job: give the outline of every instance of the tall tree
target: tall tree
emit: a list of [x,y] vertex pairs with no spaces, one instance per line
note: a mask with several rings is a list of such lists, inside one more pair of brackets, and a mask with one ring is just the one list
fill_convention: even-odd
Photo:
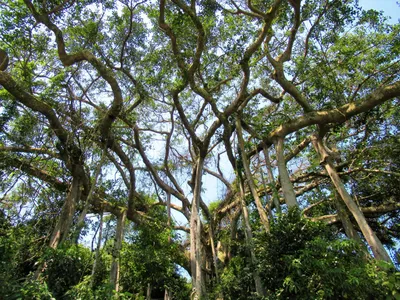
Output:
[[[388,25],[382,14],[375,11],[363,11],[355,1],[278,0],[258,1],[141,1],[131,0],[109,1],[25,1],[0,2],[0,136],[0,204],[5,216],[15,218],[24,224],[38,220],[37,216],[56,215],[56,222],[45,217],[44,241],[53,249],[70,240],[72,231],[81,232],[82,224],[93,213],[111,214],[118,219],[116,250],[111,275],[114,288],[118,290],[118,253],[124,246],[123,224],[148,224],[153,206],[162,206],[183,217],[184,224],[163,220],[165,227],[183,231],[188,235],[189,245],[182,240],[181,249],[189,254],[186,262],[179,262],[192,276],[193,296],[204,298],[212,290],[214,277],[223,282],[221,274],[238,253],[237,247],[245,233],[246,254],[254,267],[259,263],[254,242],[260,223],[266,233],[279,214],[295,207],[301,207],[306,217],[336,225],[350,237],[370,245],[376,259],[391,260],[384,247],[400,237],[397,196],[399,183],[398,139],[400,82],[399,77],[399,25]],[[253,269],[248,289],[260,296],[266,292],[258,269]],[[210,192],[210,179],[224,187],[218,192]],[[215,200],[216,194],[222,198],[212,210],[208,202]],[[145,197],[157,197],[158,203],[149,203]],[[320,128],[326,129],[326,134],[316,134]],[[265,204],[263,196],[272,200]]]

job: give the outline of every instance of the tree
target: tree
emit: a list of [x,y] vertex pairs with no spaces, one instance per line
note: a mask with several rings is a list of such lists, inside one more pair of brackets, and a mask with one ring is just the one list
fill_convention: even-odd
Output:
[[[1,1],[0,28],[4,34],[0,39],[0,121],[1,208],[7,218],[14,218],[29,228],[29,222],[42,221],[44,242],[53,249],[76,243],[83,234],[82,224],[90,214],[111,214],[118,220],[110,279],[115,290],[119,288],[119,269],[124,269],[119,256],[128,249],[123,232],[132,223],[146,230],[151,228],[151,214],[155,206],[162,206],[183,216],[187,223],[181,226],[166,218],[157,226],[189,233],[189,244],[183,238],[179,243],[183,252],[188,251],[187,261],[176,261],[189,271],[192,278],[192,297],[206,298],[231,260],[239,265],[259,265],[255,241],[261,225],[266,235],[279,212],[298,207],[304,208],[298,214],[336,226],[350,238],[371,247],[374,257],[392,262],[384,246],[390,246],[399,237],[397,224],[399,207],[395,200],[399,178],[395,148],[398,143],[399,51],[399,25],[388,25],[382,14],[375,11],[363,11],[355,1],[212,1],[107,1]],[[205,190],[210,177],[223,184],[226,193],[212,211],[207,203],[215,197]],[[256,298],[266,293],[259,269],[252,269]],[[241,240],[241,232],[246,234],[246,249],[236,261],[235,242]],[[46,272],[45,265],[36,265],[37,279]],[[222,248],[226,262],[217,260]],[[9,220],[10,232],[19,226]],[[42,252],[38,252],[36,261],[41,262]],[[377,150],[378,145],[384,145],[382,153]],[[53,213],[56,218],[42,218]],[[156,197],[157,203],[146,200]]]

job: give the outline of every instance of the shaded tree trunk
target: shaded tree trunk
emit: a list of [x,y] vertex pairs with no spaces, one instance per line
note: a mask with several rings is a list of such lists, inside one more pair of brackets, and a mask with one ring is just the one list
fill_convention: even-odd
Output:
[[255,202],[258,212],[260,216],[260,220],[265,230],[268,234],[270,231],[270,226],[269,222],[268,217],[263,206],[260,198],[258,194],[250,168],[249,159],[248,161],[247,155],[245,151],[243,135],[241,123],[239,116],[236,120],[236,127],[239,147],[243,163],[244,170],[250,190]]
[[219,284],[219,275],[217,263],[217,255],[215,246],[214,237],[213,222],[211,218],[209,221],[210,222],[209,227],[209,233],[211,249],[212,251],[213,263],[215,271],[215,275],[217,284]]
[[103,213],[100,214],[99,229],[99,233],[97,245],[96,250],[95,257],[92,269],[91,276],[91,286],[93,289],[94,283],[94,276],[96,272],[100,255],[101,244],[103,228]]
[[273,200],[274,205],[277,213],[281,213],[281,210],[279,197],[277,189],[275,183],[275,181],[272,168],[270,159],[269,155],[269,151],[267,147],[265,146],[264,145],[263,150],[268,177],[269,182],[271,185]]
[[[273,194],[272,197],[269,197],[268,193],[265,192],[265,201],[264,208],[268,214],[269,216],[269,218],[273,218],[272,210],[273,208],[274,203],[273,200]],[[262,186],[263,186],[264,191],[267,191],[267,182],[265,179],[264,174],[264,170],[262,169],[261,160],[258,152],[256,153],[257,163],[257,169],[260,174]]]
[[169,293],[167,289],[165,289],[164,298],[164,300],[171,300],[173,299],[169,297]]
[[81,192],[80,189],[80,180],[74,177],[69,191],[63,206],[61,212],[59,219],[54,229],[49,242],[49,246],[54,249],[58,247],[68,235],[72,222],[75,211],[77,201],[79,200]]
[[[169,193],[167,193],[167,201],[166,199],[167,205],[167,223],[168,229],[171,229],[171,194]],[[169,234],[168,238],[168,242],[171,242],[171,235]]]
[[342,201],[337,191],[335,189],[334,201],[338,214],[347,237],[356,241],[362,245],[364,245],[360,238],[360,237],[354,227],[349,217],[348,212],[346,206]]
[[151,285],[152,284],[148,283],[146,293],[146,300],[151,300]]
[[263,286],[261,280],[259,273],[255,266],[257,266],[257,260],[254,249],[252,230],[250,225],[249,214],[245,200],[244,187],[243,179],[241,175],[240,170],[238,170],[239,188],[240,197],[240,201],[245,227],[245,233],[246,245],[249,250],[250,254],[251,261],[253,266],[253,276],[257,293],[261,296],[265,296],[265,291]]
[[120,252],[122,245],[123,238],[124,228],[126,217],[126,212],[124,209],[117,218],[117,226],[114,241],[114,245],[112,253],[112,261],[110,275],[110,281],[112,286],[115,291],[119,290],[120,263]]
[[321,163],[325,168],[335,187],[338,193],[355,219],[362,232],[376,259],[383,260],[392,263],[390,257],[385,249],[383,245],[369,225],[360,209],[352,198],[347,191],[337,172],[332,160],[332,158],[328,153],[325,148],[322,141],[322,136],[314,135],[312,139],[314,147],[321,158]]
[[[231,241],[233,241],[237,240],[237,234],[238,222],[243,212],[241,205],[240,204],[240,209],[235,213],[231,219],[230,233],[230,237]],[[225,256],[226,257],[228,258],[228,262],[229,261],[233,258],[231,246],[230,245]],[[224,262],[225,264],[226,262],[226,258]]]
[[[167,224],[169,231],[171,228],[171,194],[167,192],[167,197],[166,201],[167,205]],[[167,288],[165,288],[164,299],[164,300],[168,300],[170,299],[169,294],[169,292]],[[168,238],[168,243],[171,243],[172,239],[171,240],[171,236],[169,233]]]
[[[71,185],[65,201],[62,207],[60,216],[58,220],[50,238],[49,247],[56,249],[65,239],[68,235],[72,222],[75,211],[76,203],[79,199],[81,194],[80,187],[81,181],[75,177],[73,177]],[[47,267],[46,262],[40,264],[35,272],[34,276],[35,280],[38,280]]]
[[284,153],[284,138],[279,137],[275,141],[275,146],[277,158],[277,163],[280,177],[280,181],[285,201],[288,207],[294,207],[298,206],[292,182],[291,182],[289,174],[287,169],[286,164]]
[[101,157],[100,160],[97,166],[94,174],[94,178],[92,183],[84,205],[84,207],[81,213],[78,218],[78,219],[74,236],[76,243],[78,243],[80,233],[85,224],[84,222],[90,203],[92,200],[95,188],[98,182],[102,167],[105,161],[106,153],[107,149],[103,149]]
[[191,211],[190,224],[190,258],[191,262],[192,282],[194,290],[193,289],[194,293],[200,300],[203,296],[205,291],[203,282],[202,265],[203,260],[201,248],[201,222],[199,214],[201,191],[202,176],[204,164],[204,157],[201,155],[199,155],[196,166],[195,174],[194,189]]

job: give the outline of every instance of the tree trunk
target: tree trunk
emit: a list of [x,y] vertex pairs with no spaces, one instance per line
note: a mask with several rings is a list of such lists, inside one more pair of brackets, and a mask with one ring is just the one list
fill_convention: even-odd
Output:
[[171,300],[171,297],[170,299],[168,291],[169,290],[165,289],[164,298],[164,300]]
[[287,169],[286,164],[284,153],[284,138],[280,137],[275,140],[275,146],[277,158],[277,163],[280,177],[280,181],[282,188],[283,194],[288,208],[293,207],[297,207],[298,205],[292,182],[290,181],[290,177]]
[[70,191],[69,191],[63,206],[61,212],[59,219],[54,229],[49,242],[49,246],[54,249],[58,247],[68,235],[72,222],[75,211],[76,204],[80,197],[81,192],[80,191],[80,180],[74,177],[72,180]]
[[245,227],[245,233],[246,245],[250,252],[250,256],[253,267],[253,276],[255,284],[256,290],[259,296],[265,296],[265,293],[258,270],[256,268],[257,264],[257,260],[254,249],[252,230],[250,224],[249,218],[249,214],[245,200],[244,187],[243,179],[240,173],[240,170],[238,170],[239,189],[240,197],[240,201]]
[[[240,209],[236,212],[234,214],[231,218],[230,235],[231,242],[232,241],[236,241],[237,239],[237,234],[238,222],[242,213],[243,213],[242,205],[240,205]],[[230,248],[226,247],[226,249],[224,263],[227,265],[228,262],[233,258],[231,246],[228,247]]]
[[[172,229],[171,228],[171,194],[167,192],[167,200],[166,198],[167,206],[167,222],[168,230]],[[164,300],[170,300],[169,293],[168,289],[166,288],[165,287]],[[171,240],[171,236],[169,233],[168,238],[168,243],[171,243],[172,239]]]
[[[172,229],[171,228],[171,194],[169,193],[167,193],[167,222],[168,230]],[[171,235],[169,234],[168,239],[169,244],[171,241]]]
[[81,213],[78,218],[77,224],[74,236],[76,242],[77,244],[79,239],[80,233],[81,231],[84,226],[84,221],[91,201],[93,197],[94,191],[98,181],[99,177],[100,176],[102,167],[105,161],[106,153],[107,149],[103,149],[101,157],[100,160],[96,168],[94,175],[94,179],[92,183],[84,205],[84,207]]
[[239,147],[241,154],[243,165],[244,170],[250,190],[255,202],[258,212],[260,216],[260,220],[265,230],[268,234],[270,231],[270,226],[269,222],[268,217],[263,206],[260,198],[258,194],[250,168],[249,159],[248,161],[247,155],[245,151],[243,135],[241,124],[239,117],[236,120],[236,127]]
[[217,255],[214,242],[214,235],[213,226],[213,222],[210,218],[209,223],[210,221],[209,228],[209,234],[211,247],[213,259],[213,262],[215,271],[216,283],[219,284],[219,276],[217,262]]
[[192,282],[194,295],[200,299],[203,298],[204,294],[202,265],[201,238],[201,222],[199,214],[200,201],[201,195],[201,190],[202,176],[204,164],[204,158],[200,154],[196,166],[195,175],[194,190],[191,210],[190,227],[190,243],[191,241],[190,250],[191,269],[192,275]]
[[277,189],[275,183],[275,181],[272,168],[270,159],[269,155],[269,151],[267,147],[265,146],[264,145],[263,150],[268,177],[269,182],[271,186],[273,198],[273,202],[277,213],[281,213],[281,210],[279,197]]
[[118,292],[119,288],[120,265],[120,252],[122,245],[123,238],[124,228],[126,217],[126,212],[124,209],[117,218],[117,226],[115,236],[114,245],[112,253],[112,261],[110,275],[110,281],[112,286],[114,290]]
[[[60,216],[52,233],[49,243],[49,247],[56,249],[65,239],[68,235],[72,222],[75,211],[76,203],[80,196],[80,180],[74,177],[73,177],[70,189],[68,193],[65,201],[62,207]],[[34,277],[37,281],[48,266],[45,261],[44,263],[40,264],[35,272]]]
[[94,278],[96,271],[100,255],[101,244],[103,228],[103,212],[101,212],[100,216],[99,229],[99,233],[97,245],[96,250],[95,257],[92,269],[91,276],[91,282],[90,284],[93,289],[94,283]]
[[271,219],[273,218],[272,209],[274,204],[273,199],[273,194],[272,197],[269,197],[268,193],[266,193],[267,189],[267,183],[264,176],[264,171],[262,168],[260,156],[258,152],[256,152],[257,164],[257,169],[260,174],[262,186],[263,186],[265,193],[265,202],[264,207],[266,211]]
[[338,214],[347,237],[356,241],[361,245],[363,245],[363,242],[362,242],[349,217],[348,212],[346,207],[342,201],[337,191],[335,189],[334,201]]
[[367,222],[362,212],[347,191],[337,172],[335,167],[334,167],[332,159],[326,150],[322,142],[322,138],[319,136],[313,136],[312,140],[314,147],[321,158],[321,162],[325,168],[335,187],[338,193],[355,219],[362,232],[376,259],[383,260],[392,263],[392,262],[387,252],[381,242],[376,235]]
[[149,283],[148,282],[146,296],[146,300],[151,300],[151,284]]

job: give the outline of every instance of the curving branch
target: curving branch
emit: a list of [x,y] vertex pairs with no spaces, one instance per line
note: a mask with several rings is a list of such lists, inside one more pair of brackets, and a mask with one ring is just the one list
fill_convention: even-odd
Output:
[[[380,105],[387,101],[400,96],[400,81],[393,83],[393,84],[378,88],[374,91],[360,100],[359,101],[346,104],[334,109],[309,112],[295,119],[289,121],[279,126],[267,136],[263,139],[263,143],[268,146],[273,144],[273,140],[277,137],[284,137],[303,128],[313,125],[340,124],[354,116],[370,110],[375,107]],[[262,145],[259,145],[257,149],[262,150]]]
[[107,140],[110,134],[110,130],[113,123],[121,111],[123,106],[123,101],[122,92],[111,70],[108,68],[90,52],[87,49],[73,54],[67,54],[63,34],[61,30],[51,21],[49,15],[45,13],[42,14],[38,12],[30,0],[24,0],[24,2],[31,12],[36,21],[44,25],[55,34],[59,58],[64,65],[67,66],[83,61],[87,61],[98,71],[100,75],[110,86],[112,90],[114,98],[110,107],[101,122],[99,128],[104,139]]

